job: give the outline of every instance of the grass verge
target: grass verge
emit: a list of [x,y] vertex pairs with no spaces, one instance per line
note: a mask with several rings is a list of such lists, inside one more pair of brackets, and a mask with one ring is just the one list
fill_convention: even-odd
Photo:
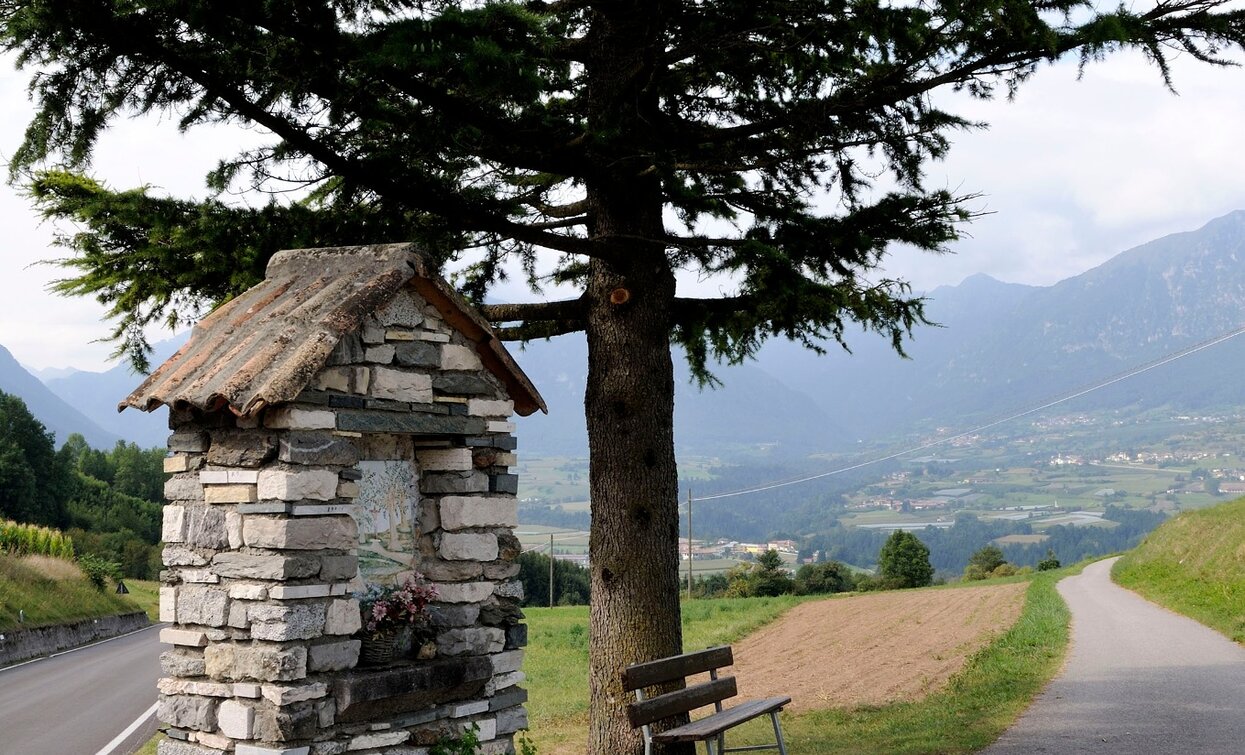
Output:
[[[11,629],[20,625],[27,628],[76,621],[82,619],[123,613],[140,610],[140,605],[124,595],[118,595],[110,589],[100,590],[95,589],[71,562],[43,556],[18,556],[0,555],[0,630]],[[24,612],[25,623],[19,623],[20,612]]]
[[1154,530],[1138,547],[1123,556],[1113,568],[1112,576],[1117,583],[1135,591],[1152,601],[1215,629],[1239,643],[1245,643],[1245,498],[1212,507],[1183,513]]

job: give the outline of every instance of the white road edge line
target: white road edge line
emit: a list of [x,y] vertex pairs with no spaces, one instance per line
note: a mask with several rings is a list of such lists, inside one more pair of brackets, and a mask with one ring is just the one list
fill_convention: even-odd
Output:
[[45,656],[32,659],[19,663],[8,666],[0,667],[0,673],[41,661],[71,653],[130,636],[137,633],[164,626],[164,623],[154,623],[140,629],[89,644],[69,649]]
[[158,707],[158,703],[154,703],[122,732],[94,755],[109,755],[150,718],[154,714]]

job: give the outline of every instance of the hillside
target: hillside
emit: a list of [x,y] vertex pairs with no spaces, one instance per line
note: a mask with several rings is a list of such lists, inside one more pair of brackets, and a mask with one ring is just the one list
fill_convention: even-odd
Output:
[[1186,615],[1223,633],[1237,642],[1245,643],[1245,498],[1205,509],[1183,513],[1156,529],[1135,549],[1124,556],[1115,566],[1112,575],[1115,581],[1170,609]]
[[115,594],[111,589],[96,590],[73,562],[42,556],[26,556],[20,557],[0,554],[0,631],[19,627],[19,612],[24,612],[25,621],[20,626],[31,627],[65,623],[82,619],[130,612],[144,609],[127,596]]

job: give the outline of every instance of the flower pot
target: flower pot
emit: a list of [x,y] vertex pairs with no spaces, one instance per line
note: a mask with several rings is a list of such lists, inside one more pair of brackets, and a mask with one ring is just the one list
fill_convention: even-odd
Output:
[[396,633],[377,634],[362,638],[360,652],[360,665],[378,665],[390,663],[394,660],[398,637]]

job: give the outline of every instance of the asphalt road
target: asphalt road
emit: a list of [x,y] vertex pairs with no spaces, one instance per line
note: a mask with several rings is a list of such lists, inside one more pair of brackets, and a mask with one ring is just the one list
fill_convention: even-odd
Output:
[[1148,755],[1160,753],[1209,754],[1245,752],[1245,649],[1198,623],[1158,607],[1109,581],[1112,559],[1088,566],[1081,575],[1063,580],[1057,585],[1072,613],[1072,646],[1064,669],[1020,720],[984,753],[991,755],[1012,755],[1036,753],[1078,753]]
[[154,626],[120,638],[0,670],[0,755],[129,755],[154,734],[156,723],[153,710],[145,721],[120,742],[114,740],[154,705],[157,695],[155,684],[160,674],[159,656],[163,648],[158,641],[158,628]]

